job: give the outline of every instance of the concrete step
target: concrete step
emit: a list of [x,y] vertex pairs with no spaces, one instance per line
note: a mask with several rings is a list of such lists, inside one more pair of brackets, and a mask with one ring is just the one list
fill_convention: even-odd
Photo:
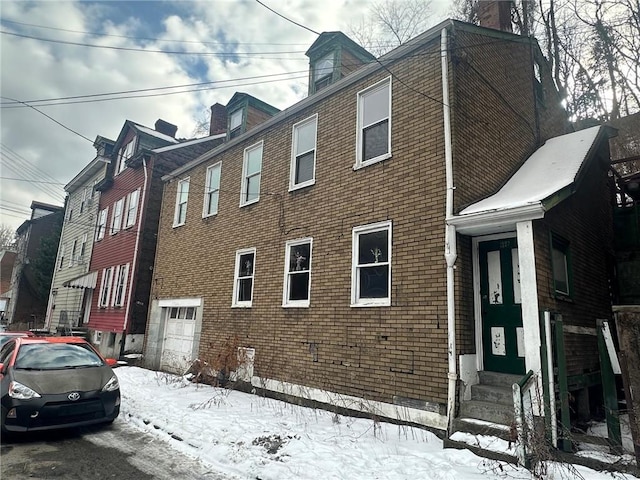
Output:
[[489,422],[510,426],[514,420],[513,406],[496,403],[477,400],[463,401],[460,407],[460,417],[465,418],[479,419]]
[[513,433],[510,426],[485,421],[471,418],[458,418],[454,420],[453,427],[454,431],[463,432],[475,435],[481,435],[497,437],[507,441],[513,441],[514,431]]
[[513,405],[513,396],[511,387],[500,386],[496,385],[477,384],[471,386],[471,399],[502,404],[505,405]]
[[478,372],[480,384],[487,385],[496,385],[511,388],[512,384],[518,382],[524,375],[518,375],[487,371],[480,371]]

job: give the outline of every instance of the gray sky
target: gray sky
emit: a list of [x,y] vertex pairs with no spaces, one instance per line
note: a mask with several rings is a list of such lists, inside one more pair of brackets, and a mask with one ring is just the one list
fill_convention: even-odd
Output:
[[[63,187],[96,155],[91,143],[97,135],[115,139],[126,119],[151,127],[161,118],[178,126],[177,138],[191,138],[198,120],[208,120],[208,107],[217,102],[226,104],[236,90],[249,93],[283,110],[306,95],[308,58],[303,54],[316,38],[314,34],[282,19],[253,0],[73,2],[48,1],[32,2],[3,0],[0,4],[0,65],[2,105],[0,112],[0,223],[16,228],[29,217],[31,200],[62,205],[65,193]],[[358,23],[367,12],[370,1],[363,0],[263,0],[265,4],[294,20],[317,31],[347,30],[349,24]],[[98,101],[101,97],[54,100],[70,97],[183,85],[213,81],[220,83],[182,88],[183,93],[168,94],[177,90],[153,90],[145,93],[155,96],[131,98],[141,93],[123,93],[120,100]],[[433,26],[447,16],[450,0],[432,0]],[[39,112],[13,101],[30,102]],[[191,52],[196,54],[155,53],[151,50],[167,52]],[[43,114],[49,116],[75,132],[65,129]]]

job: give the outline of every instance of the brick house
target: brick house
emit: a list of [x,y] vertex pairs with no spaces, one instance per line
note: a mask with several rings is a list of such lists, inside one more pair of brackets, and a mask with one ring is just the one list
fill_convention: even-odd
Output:
[[[493,420],[490,413],[473,410],[485,371],[520,378],[528,371],[541,372],[539,314],[546,309],[562,312],[571,332],[595,327],[596,318],[611,318],[607,284],[611,215],[607,180],[608,132],[604,127],[571,133],[536,40],[501,31],[448,20],[374,61],[349,52],[350,44],[334,32],[321,34],[310,51],[310,96],[163,177],[165,182],[145,344],[145,360],[148,367],[179,371],[197,357],[223,370],[237,365],[221,364],[222,352],[240,347],[242,364],[236,375],[260,389],[447,430],[457,415]],[[580,375],[598,366],[591,338],[575,334],[570,338],[570,374]],[[216,211],[206,208],[214,191]]]
[[159,119],[154,130],[127,120],[114,144],[105,178],[94,187],[101,194],[96,219],[89,273],[76,282],[84,285],[87,278],[91,276],[91,304],[87,327],[90,338],[103,354],[116,357],[125,352],[141,352],[151,285],[152,268],[154,259],[157,227],[162,191],[161,176],[211,148],[225,139],[224,133],[188,141],[180,141],[174,138],[178,127]]
[[96,157],[90,162],[64,187],[67,194],[65,214],[52,281],[45,323],[45,328],[52,332],[79,332],[88,321],[93,292],[96,282],[96,273],[89,270],[95,235],[95,228],[99,203],[99,193],[94,187],[105,178],[107,168],[114,144],[112,140],[97,135],[94,145],[96,149]]

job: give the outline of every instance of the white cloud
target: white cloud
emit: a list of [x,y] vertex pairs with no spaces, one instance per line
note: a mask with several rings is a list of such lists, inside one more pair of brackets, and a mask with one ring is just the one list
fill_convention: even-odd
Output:
[[[303,54],[315,39],[315,35],[279,17],[253,1],[212,1],[174,2],[172,7],[182,10],[182,15],[156,15],[162,22],[149,28],[146,18],[130,18],[119,24],[111,13],[125,2],[24,2],[2,1],[2,20],[87,32],[100,31],[112,35],[149,37],[148,31],[158,32],[154,41],[108,36],[96,36],[31,27],[3,22],[1,30],[72,42],[154,50],[182,50],[198,52],[238,52],[238,62],[222,56],[192,56],[134,52],[58,44],[7,35],[0,35],[1,73],[1,96],[23,100],[43,99],[242,78],[278,73],[299,72],[298,79],[275,82],[233,82],[224,87],[196,92],[145,98],[39,107],[43,111],[65,125],[92,140],[98,135],[115,139],[126,119],[152,127],[159,117],[178,125],[178,137],[190,137],[198,120],[213,102],[226,104],[236,90],[249,93],[281,109],[299,100],[306,94],[308,60]],[[18,177],[7,167],[16,161],[5,155],[4,146],[9,147],[36,169],[60,181],[55,198],[44,191],[41,184],[0,179],[0,205],[22,206],[25,216],[0,208],[0,222],[17,228],[28,216],[28,208],[32,199],[62,205],[63,187],[96,155],[91,143],[71,133],[29,108],[2,108],[0,134],[3,147],[0,177]],[[265,2],[291,19],[317,31],[344,30],[351,20],[359,18],[368,8],[369,0],[293,0],[286,2]],[[296,52],[245,56],[249,52],[274,52]],[[183,42],[218,42],[222,39],[225,44]],[[24,171],[25,178],[35,178]]]

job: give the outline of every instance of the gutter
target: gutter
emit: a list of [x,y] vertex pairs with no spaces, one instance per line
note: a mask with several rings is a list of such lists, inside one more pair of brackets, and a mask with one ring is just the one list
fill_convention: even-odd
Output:
[[453,196],[454,190],[453,177],[451,128],[448,65],[448,57],[447,53],[448,43],[447,31],[446,27],[441,29],[441,60],[444,132],[445,150],[446,198],[444,255],[447,266],[447,316],[448,354],[448,393],[447,410],[448,434],[452,433],[452,429],[455,411],[457,384],[456,344],[454,270],[457,257],[456,227],[448,222],[453,215]]

